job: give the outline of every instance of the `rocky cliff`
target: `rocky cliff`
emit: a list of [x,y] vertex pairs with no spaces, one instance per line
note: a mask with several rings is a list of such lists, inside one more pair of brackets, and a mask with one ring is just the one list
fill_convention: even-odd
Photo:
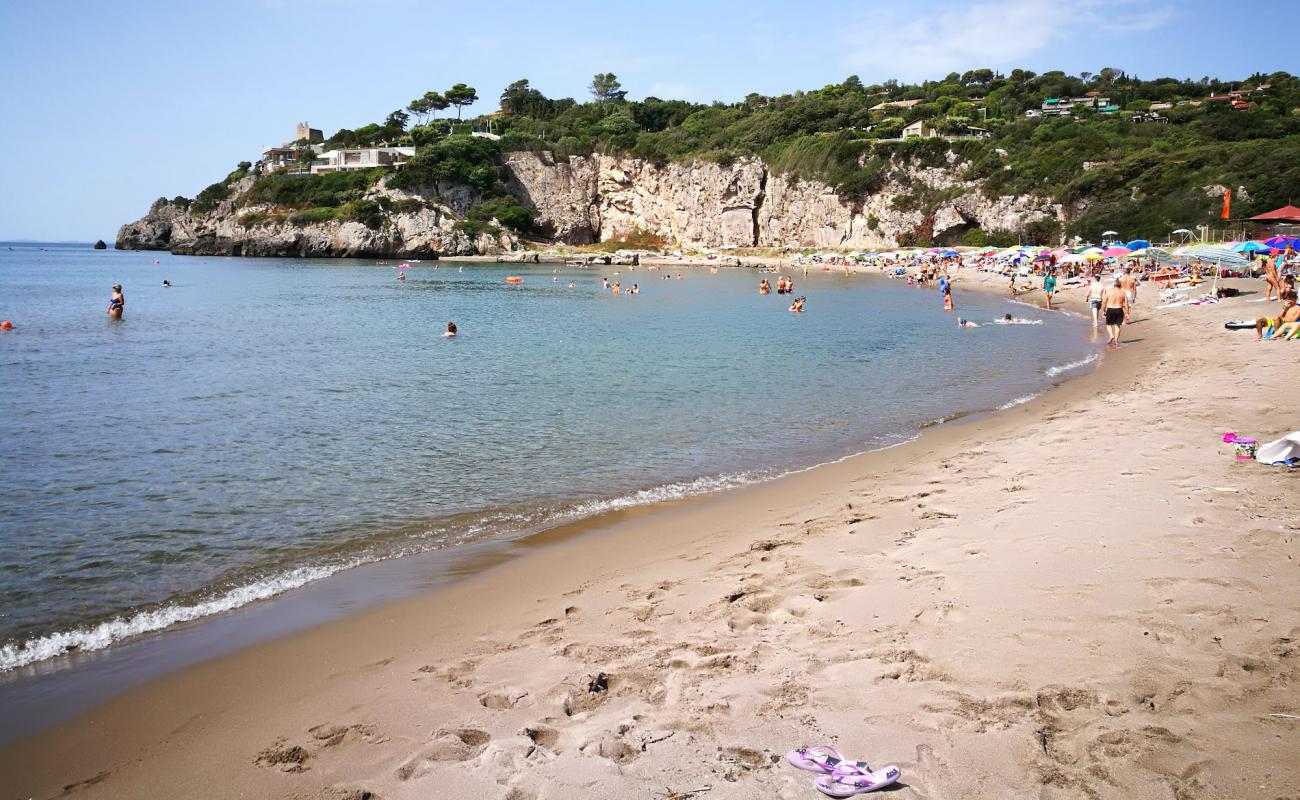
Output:
[[[824,183],[772,173],[759,159],[740,159],[726,165],[711,162],[656,164],[633,158],[599,155],[556,158],[549,153],[515,152],[504,155],[505,188],[533,211],[540,233],[558,242],[583,245],[643,231],[685,248],[749,247],[878,249],[896,247],[920,240],[956,245],[969,229],[1017,231],[1039,218],[1064,221],[1064,208],[1030,196],[985,197],[978,182],[960,180],[964,165],[954,161],[946,167],[907,167],[893,170],[878,191],[856,202],[845,201]],[[398,192],[379,182],[366,198],[388,201],[389,213],[369,226],[358,221],[295,222],[280,208],[238,203],[255,179],[249,175],[231,186],[230,196],[205,213],[160,198],[145,217],[120,229],[117,240],[118,249],[166,249],[179,254],[268,256],[419,257],[497,253],[519,248],[519,239],[511,234],[469,236],[454,225],[476,199],[453,187],[438,198]]]
[[[658,165],[636,159],[599,155],[556,159],[547,153],[518,152],[505,156],[511,192],[534,211],[537,223],[558,241],[577,243],[608,240],[640,230],[685,247],[752,247],[889,248],[924,237],[940,244],[956,244],[968,229],[1016,231],[1041,218],[1064,221],[1064,209],[1030,196],[984,197],[977,182],[961,181],[962,163],[939,168],[907,168],[894,171],[880,190],[858,202],[843,201],[828,185],[771,173],[760,159],[740,159],[726,166],[711,162]],[[923,204],[909,201],[919,196],[942,199]]]
[[123,225],[118,234],[115,248],[129,250],[165,250],[184,255],[279,256],[304,257],[426,258],[441,255],[493,254],[518,248],[520,242],[511,234],[469,236],[454,226],[460,218],[455,200],[441,202],[387,188],[382,181],[367,193],[367,199],[392,201],[382,223],[372,226],[348,219],[298,223],[281,209],[263,204],[239,205],[239,199],[252,185],[255,176],[248,176],[231,185],[230,196],[205,213],[160,197],[141,220]]

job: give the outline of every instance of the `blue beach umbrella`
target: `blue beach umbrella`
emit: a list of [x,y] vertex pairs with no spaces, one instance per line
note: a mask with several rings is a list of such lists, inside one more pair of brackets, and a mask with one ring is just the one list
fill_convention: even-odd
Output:
[[1239,252],[1251,252],[1266,251],[1270,249],[1267,245],[1256,241],[1247,241],[1233,247],[1232,250]]
[[940,251],[940,255],[944,257],[951,257],[959,255],[958,251],[951,249]]
[[1138,250],[1148,248],[1152,245],[1148,240],[1137,239],[1129,242],[1124,246],[1131,250]]

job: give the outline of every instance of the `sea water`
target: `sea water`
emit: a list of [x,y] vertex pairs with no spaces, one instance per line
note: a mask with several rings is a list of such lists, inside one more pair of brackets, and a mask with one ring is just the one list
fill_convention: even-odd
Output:
[[[534,530],[618,508],[710,492],[907,440],[936,421],[1017,404],[1088,367],[1098,352],[1084,321],[956,288],[956,313],[983,326],[962,330],[936,291],[878,277],[789,269],[808,305],[805,314],[788,312],[789,297],[758,295],[755,269],[590,268],[427,262],[400,271],[396,261],[193,258],[72,246],[0,244],[0,316],[16,326],[0,336],[0,671],[93,649],[269,598],[360,564]],[[124,284],[127,312],[119,322],[104,314],[112,285]],[[988,325],[1009,311],[1044,325]],[[603,276],[641,293],[616,297],[601,287]],[[443,337],[448,320],[457,322],[460,336]]]

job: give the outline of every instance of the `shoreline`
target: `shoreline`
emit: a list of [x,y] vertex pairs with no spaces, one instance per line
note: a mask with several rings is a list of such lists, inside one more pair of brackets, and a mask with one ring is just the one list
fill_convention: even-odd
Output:
[[[178,631],[164,630],[146,638],[162,639],[209,625],[247,610],[266,609],[320,586],[375,567],[439,556],[446,578],[438,584],[415,594],[364,605],[351,613],[249,643],[233,650],[204,657],[175,669],[167,669],[114,693],[50,725],[42,725],[26,735],[0,738],[0,780],[10,764],[8,753],[85,721],[117,717],[116,709],[155,704],[147,698],[157,690],[170,692],[174,682],[208,681],[195,673],[220,671],[246,657],[255,658],[262,649],[296,648],[298,638],[334,637],[337,633],[349,638],[353,631],[368,628],[370,619],[383,619],[429,602],[442,606],[441,595],[475,591],[480,583],[496,583],[495,576],[504,569],[525,570],[529,560],[544,557],[553,562],[558,552],[579,547],[589,540],[604,549],[612,537],[636,537],[639,523],[649,517],[667,520],[694,511],[716,517],[715,506],[744,506],[765,490],[779,491],[786,482],[815,483],[827,472],[865,468],[886,469],[890,461],[905,459],[909,449],[925,446],[940,448],[949,440],[974,434],[984,427],[1003,424],[1005,415],[1028,411],[1059,392],[1083,391],[1074,387],[1091,379],[1113,379],[1112,373],[1099,368],[1081,376],[1065,379],[1031,400],[1005,408],[977,410],[919,427],[912,439],[787,472],[776,477],[714,492],[607,511],[503,541],[485,540],[463,549],[449,548],[363,565],[291,592],[217,617],[195,620]],[[133,639],[116,646],[126,649],[138,643]]]
[[[83,713],[121,693],[207,661],[321,625],[328,625],[382,606],[442,588],[504,562],[523,557],[540,544],[553,543],[620,525],[626,520],[685,504],[699,503],[897,448],[911,446],[940,427],[977,424],[1009,409],[1040,398],[1082,377],[1066,374],[1091,365],[1099,354],[1095,353],[1085,359],[1049,369],[1053,384],[1034,396],[1013,398],[995,407],[959,409],[932,420],[913,420],[911,438],[810,464],[781,467],[774,474],[741,479],[746,473],[698,477],[683,483],[711,482],[735,478],[731,485],[645,502],[622,504],[595,513],[457,545],[386,557],[342,568],[298,586],[215,613],[175,622],[156,630],[141,631],[98,650],[76,650],[44,658],[0,674],[0,697],[12,714],[0,731],[0,745],[30,737]],[[656,494],[665,487],[654,487],[611,499],[618,502],[646,492]],[[400,583],[402,588],[371,595],[380,583]],[[314,602],[328,603],[332,612],[303,610]],[[97,673],[105,668],[111,673],[106,680]]]
[[[125,616],[127,626],[132,627],[135,619],[160,615],[177,617],[156,627],[146,627],[119,638],[115,635],[107,647],[86,649],[74,643],[65,654],[42,656],[0,674],[0,698],[6,694],[6,689],[38,677],[43,679],[51,674],[82,671],[85,661],[114,660],[116,650],[130,647],[143,640],[155,640],[175,632],[190,632],[193,628],[241,611],[251,606],[277,602],[286,596],[308,590],[325,579],[337,580],[339,576],[359,570],[364,571],[395,558],[425,557],[435,561],[455,562],[454,547],[440,547],[429,550],[383,557],[342,565],[309,565],[277,573],[271,578],[256,585],[240,584],[225,594],[197,601],[193,608],[212,606],[218,610],[190,613],[191,606],[160,605],[133,612]],[[752,483],[766,483],[779,478],[910,441],[905,441],[844,455],[836,454],[827,461],[787,465],[762,471],[770,473],[749,479],[745,470],[716,475],[697,476],[674,483],[632,491],[628,494],[594,501],[599,505],[653,507],[660,505],[662,500],[624,503],[642,494],[661,494],[662,490],[702,482],[734,485],[687,492],[668,501],[675,502],[710,496]],[[1024,402],[1024,397],[1015,397],[996,407],[982,408],[958,408],[935,419],[917,419],[910,422],[913,438],[933,427],[991,414]],[[70,636],[98,639],[99,629],[105,625],[112,625],[116,620],[107,620],[86,626],[62,630],[25,642],[25,646]],[[551,529],[572,524],[563,520],[567,513],[560,513],[560,521],[546,520],[534,526],[508,532],[497,543],[506,547],[519,538],[528,538]],[[1051,367],[1046,374],[1054,383],[1042,391],[1049,391],[1071,377],[1070,372],[1089,366],[1099,354],[1093,353],[1085,359]],[[877,270],[855,267],[852,276],[882,278]],[[982,293],[1006,299],[981,281],[979,285],[968,287]],[[153,677],[171,670],[164,667],[144,670]],[[228,603],[229,595],[254,595],[259,596]],[[259,637],[246,637],[248,641],[227,647],[226,651],[257,641]],[[259,587],[268,581],[275,585],[268,593],[260,594]],[[294,576],[301,571],[321,574],[298,580]],[[607,512],[602,511],[582,519],[601,519]],[[12,738],[6,731],[0,730],[0,742]],[[487,540],[475,540],[469,544],[491,546]],[[156,641],[150,647],[163,649]],[[211,655],[220,655],[223,651],[214,651]],[[182,663],[194,660],[193,656]]]
[[[1230,529],[1296,513],[1294,501],[1203,509],[1204,493],[1234,481],[1274,495],[1285,473],[1232,463],[1208,446],[1146,453],[1129,439],[1096,445],[1080,436],[1079,417],[1105,425],[1169,404],[1201,437],[1225,416],[1244,432],[1280,409],[1249,402],[1191,401],[1177,390],[1224,380],[1224,391],[1283,391],[1277,371],[1251,377],[1194,347],[1184,335],[1207,311],[1192,307],[1138,322],[1141,341],[1107,357],[1104,366],[1027,402],[968,424],[930,428],[919,440],[754,486],[590,526],[578,536],[544,535],[526,557],[498,564],[450,586],[229,654],[138,687],[40,735],[0,746],[3,783],[39,797],[76,784],[89,795],[142,794],[312,796],[311,791],[360,787],[387,797],[424,796],[432,778],[453,796],[536,796],[537,781],[571,786],[566,796],[648,796],[665,786],[716,784],[715,796],[751,796],[755,789],[785,792],[793,771],[765,763],[767,754],[838,735],[860,753],[901,763],[905,782],[921,787],[1014,788],[1074,797],[1090,768],[1124,762],[1101,796],[1146,796],[1153,787],[1175,784],[1190,798],[1272,765],[1270,795],[1236,786],[1238,796],[1273,796],[1296,784],[1270,728],[1251,730],[1249,765],[1221,764],[1213,728],[1240,735],[1222,716],[1286,706],[1269,693],[1296,672],[1285,645],[1300,609],[1276,588],[1292,575],[1259,573],[1295,542]],[[1058,493],[1047,507],[1035,464],[1063,462],[1104,482],[1142,474],[1158,486],[1137,492],[1126,512],[1151,523],[1122,531],[1074,527],[1059,542],[1041,531],[1068,526],[1104,497],[1091,482],[1075,497]],[[1222,631],[1214,658],[1238,670],[1215,676],[1158,667],[1161,659],[1204,661],[1198,625],[1239,604],[1244,591],[1265,623]],[[997,547],[1009,562],[1028,558],[1060,585],[1027,606],[974,572]],[[1100,536],[1115,598],[1070,582]],[[1151,710],[1124,705],[1127,695],[1104,684],[1111,671],[1152,687]],[[1018,643],[1007,652],[989,653],[983,607],[1012,626]],[[1204,515],[1224,524],[1245,555],[1202,547]],[[1134,575],[1132,565],[1194,573],[1208,559],[1228,574],[1200,578]],[[1265,359],[1274,349],[1217,332],[1235,357]],[[571,688],[597,670],[610,674],[609,693],[595,700]],[[1172,621],[1141,597],[1177,585]],[[1148,425],[1162,441],[1186,443],[1187,431],[1156,416]],[[1107,633],[1134,625],[1149,629],[1134,643]],[[1025,725],[1051,734],[1037,758]],[[974,604],[944,582],[995,595]],[[991,761],[968,775],[969,746]],[[1153,549],[1140,535],[1177,527]],[[1233,700],[1223,711],[1206,708],[1229,688]],[[1101,756],[1074,738],[1101,735]],[[1096,614],[1116,608],[1138,611],[1104,622]],[[917,740],[914,759],[888,743]],[[991,495],[978,482],[991,479],[1011,486]],[[1196,561],[1168,561],[1180,548],[1196,552]],[[1038,693],[1037,710],[1020,705],[1023,692]],[[1144,666],[1128,677],[1134,644]],[[1028,635],[1045,625],[1073,635]],[[911,559],[882,571],[871,562]],[[509,738],[521,724],[536,734]]]

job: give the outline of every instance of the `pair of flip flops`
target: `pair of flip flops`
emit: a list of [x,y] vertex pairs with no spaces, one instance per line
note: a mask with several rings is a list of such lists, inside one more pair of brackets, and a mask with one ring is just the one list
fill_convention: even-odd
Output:
[[806,771],[823,773],[812,782],[817,790],[830,797],[843,798],[871,792],[896,782],[901,775],[899,768],[892,765],[873,770],[867,762],[846,760],[835,747],[828,745],[817,745],[795,749],[786,754],[787,761],[793,766]]

